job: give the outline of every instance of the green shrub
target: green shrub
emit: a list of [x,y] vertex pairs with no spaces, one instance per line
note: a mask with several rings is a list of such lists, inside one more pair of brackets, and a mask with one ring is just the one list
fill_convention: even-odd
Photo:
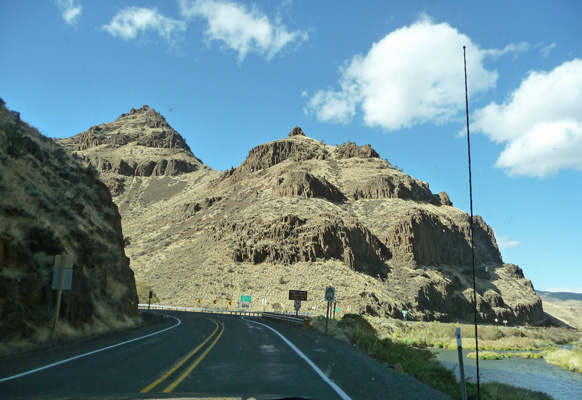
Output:
[[23,123],[20,119],[20,112],[11,111],[16,119],[14,123],[7,123],[3,126],[1,128],[4,133],[4,137],[2,143],[2,147],[7,154],[13,157],[20,157],[26,153],[27,138],[23,135],[22,130]]

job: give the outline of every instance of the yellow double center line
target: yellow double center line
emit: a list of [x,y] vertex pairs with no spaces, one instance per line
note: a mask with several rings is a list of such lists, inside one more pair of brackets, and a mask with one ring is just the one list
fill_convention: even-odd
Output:
[[194,361],[190,367],[168,386],[163,391],[163,393],[170,393],[181,381],[185,379],[210,351],[214,346],[224,332],[224,325],[222,322],[209,318],[205,318],[210,320],[216,324],[216,327],[212,334],[191,352],[169,370],[161,377],[143,389],[142,389],[140,393],[147,393],[169,377],[181,367],[212,339],[221,327],[220,331],[213,341],[198,358]]

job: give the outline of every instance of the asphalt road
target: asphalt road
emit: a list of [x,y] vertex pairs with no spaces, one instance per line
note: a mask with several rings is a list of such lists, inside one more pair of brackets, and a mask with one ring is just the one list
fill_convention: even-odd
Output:
[[161,323],[76,344],[52,348],[9,359],[0,360],[0,398],[189,398],[202,397],[274,399],[289,397],[299,397],[313,399],[408,399],[447,398],[441,394],[403,374],[398,374],[347,345],[314,332],[272,322],[266,322],[260,318],[180,312],[162,312],[169,316]]

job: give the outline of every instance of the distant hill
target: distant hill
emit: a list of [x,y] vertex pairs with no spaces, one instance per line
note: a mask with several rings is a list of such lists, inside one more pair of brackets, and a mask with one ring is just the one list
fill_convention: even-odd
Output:
[[138,315],[136,289],[133,271],[129,267],[129,260],[125,255],[120,216],[107,187],[100,181],[94,168],[88,168],[65,152],[61,147],[21,120],[19,113],[9,111],[2,103],[0,107],[0,213],[0,342],[17,342],[23,339],[46,339],[52,327],[56,293],[51,289],[52,271],[55,255],[65,253],[74,256],[72,290],[63,292],[60,318],[62,322],[56,335],[69,335],[76,330],[80,332],[99,332],[132,324]]
[[550,301],[564,301],[573,300],[582,302],[582,293],[560,292],[552,292],[536,290],[536,292],[543,300]]
[[[340,310],[401,318],[405,309],[410,319],[452,321],[472,319],[472,283],[469,215],[454,207],[447,193],[432,194],[428,184],[401,172],[384,159],[369,145],[359,146],[352,142],[332,146],[308,137],[298,126],[282,139],[255,146],[241,165],[228,171],[218,172],[202,164],[160,114],[146,106],[121,116],[114,122],[93,127],[86,132],[60,141],[71,153],[96,167],[109,187],[121,212],[128,253],[137,280],[152,286],[162,303],[206,306],[227,307],[229,301],[237,302],[243,294],[252,296],[255,310],[265,298],[267,309],[293,309],[288,297],[288,289],[308,290],[310,299],[302,308],[324,313],[323,291],[326,286],[335,286]],[[519,267],[503,262],[491,228],[479,217],[475,217],[478,307],[481,320],[493,321],[497,317],[515,323],[539,324],[545,321],[541,301]],[[182,161],[192,168],[169,170],[158,167]]]
[[578,293],[562,292],[550,292],[537,290],[536,291],[542,300],[544,311],[565,324],[582,331],[582,294]]

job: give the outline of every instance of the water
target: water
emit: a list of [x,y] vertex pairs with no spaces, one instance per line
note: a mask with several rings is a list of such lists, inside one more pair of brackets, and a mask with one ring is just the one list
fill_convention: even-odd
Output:
[[[563,370],[562,368],[548,363],[543,359],[531,359],[510,358],[501,360],[479,360],[480,377],[481,383],[494,381],[543,392],[548,394],[557,400],[562,400],[582,399],[582,374]],[[448,368],[455,368],[455,373],[459,378],[458,359],[457,350],[441,349],[434,349],[437,359]],[[464,357],[465,377],[476,382],[476,367],[475,360],[466,358],[466,355],[474,350],[464,350]]]

